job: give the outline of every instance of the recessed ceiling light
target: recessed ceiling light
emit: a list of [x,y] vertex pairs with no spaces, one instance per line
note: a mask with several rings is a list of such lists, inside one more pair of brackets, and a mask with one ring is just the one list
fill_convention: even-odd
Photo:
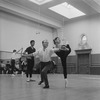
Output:
[[41,5],[49,2],[53,0],[28,0],[39,5]]
[[74,7],[66,2],[65,2],[63,3],[62,3],[58,5],[51,7],[49,9],[61,15],[70,19],[73,18],[81,16],[86,15],[86,14]]

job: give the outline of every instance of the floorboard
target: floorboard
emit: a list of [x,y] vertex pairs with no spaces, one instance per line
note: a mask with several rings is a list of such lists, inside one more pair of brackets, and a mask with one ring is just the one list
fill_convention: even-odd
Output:
[[0,74],[0,100],[99,100],[100,98],[100,76],[94,75],[82,75],[72,74],[68,75],[68,85],[66,89],[64,86],[64,82],[63,75],[61,74],[50,74],[48,75],[50,86],[50,88],[48,89],[43,89],[44,84],[43,83],[40,87],[38,84],[38,83],[40,80],[40,75],[35,74],[34,76],[33,74],[33,79],[37,80],[35,81],[37,82],[26,82],[26,78],[25,76],[17,75],[15,77],[11,77],[11,75],[4,74]]

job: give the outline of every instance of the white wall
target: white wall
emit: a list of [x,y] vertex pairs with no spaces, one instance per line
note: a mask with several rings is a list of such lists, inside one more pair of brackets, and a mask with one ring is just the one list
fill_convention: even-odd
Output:
[[67,21],[64,29],[64,37],[66,37],[66,38],[69,42],[71,46],[72,50],[71,54],[74,55],[75,53],[74,49],[75,51],[78,47],[78,44],[80,40],[80,36],[83,32],[84,33],[87,35],[88,41],[89,46],[92,48],[92,54],[96,54],[100,53],[100,44],[99,46],[100,40],[100,14],[96,14],[98,15],[93,15],[85,18],[79,19],[81,18],[68,22]]
[[[1,18],[0,20],[0,49],[1,47]],[[0,15],[1,17],[1,13]]]
[[49,47],[52,47],[53,46],[52,42],[53,44],[52,40],[55,33],[56,35],[55,31],[54,34],[52,28],[42,25],[40,25],[34,22],[21,18],[17,16],[11,15],[12,14],[2,12],[1,14],[0,12],[0,44],[1,42],[0,47],[0,51],[12,51],[14,49],[19,50],[22,46],[24,49],[30,45],[30,40],[33,39],[36,41],[35,48],[37,49],[41,47],[42,46],[41,41],[44,39],[48,39],[49,41]]

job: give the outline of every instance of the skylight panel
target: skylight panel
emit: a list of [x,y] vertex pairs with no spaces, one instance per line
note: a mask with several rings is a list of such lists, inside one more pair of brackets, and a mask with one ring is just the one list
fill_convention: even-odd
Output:
[[53,0],[28,0],[39,5],[40,5],[44,4],[51,1]]
[[70,19],[73,18],[81,16],[86,15],[86,14],[74,7],[66,2],[63,3],[49,8],[49,9],[61,15]]

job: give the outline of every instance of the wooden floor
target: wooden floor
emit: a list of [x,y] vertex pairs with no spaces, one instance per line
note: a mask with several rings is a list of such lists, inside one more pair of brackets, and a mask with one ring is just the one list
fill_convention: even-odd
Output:
[[100,100],[100,76],[92,75],[68,75],[68,87],[66,88],[64,88],[64,82],[63,75],[61,74],[49,74],[48,76],[50,84],[50,88],[48,89],[42,89],[43,85],[39,86],[38,83],[40,79],[40,76],[35,74],[34,76],[33,74],[33,79],[37,80],[35,81],[37,82],[26,82],[26,78],[25,76],[17,75],[14,77],[9,76],[11,75],[5,75],[1,74],[0,77],[0,100]]

